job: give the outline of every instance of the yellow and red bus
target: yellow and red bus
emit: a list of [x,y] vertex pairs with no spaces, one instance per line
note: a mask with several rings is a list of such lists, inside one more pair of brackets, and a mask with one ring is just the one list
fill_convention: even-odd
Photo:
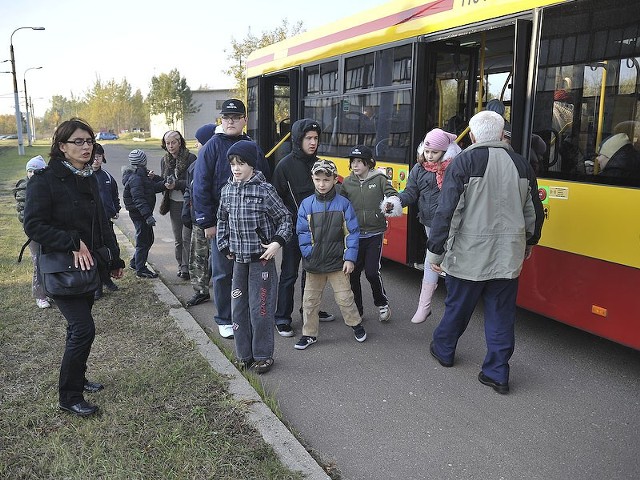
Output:
[[[253,52],[247,62],[248,133],[268,152],[287,133],[292,121],[308,116],[321,123],[323,130],[319,155],[336,161],[343,176],[348,174],[347,152],[355,144],[370,145],[397,189],[403,190],[417,147],[427,130],[437,127],[459,134],[463,147],[465,128],[470,117],[495,97],[505,104],[505,118],[512,124],[512,147],[529,159],[533,133],[544,139],[546,149],[538,165],[539,187],[546,218],[541,241],[521,274],[518,303],[521,307],[640,350],[640,180],[630,175],[617,179],[599,172],[595,155],[603,141],[612,134],[624,133],[637,152],[640,148],[640,8],[633,2],[605,0],[408,0],[391,2]],[[385,239],[384,256],[418,268],[424,260],[425,238],[411,206],[403,217],[392,220]],[[272,154],[276,162],[285,143]]]

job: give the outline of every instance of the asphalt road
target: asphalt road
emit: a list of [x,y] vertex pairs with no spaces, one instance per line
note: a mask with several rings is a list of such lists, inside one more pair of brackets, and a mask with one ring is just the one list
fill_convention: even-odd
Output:
[[[345,479],[635,479],[640,477],[640,353],[531,313],[519,309],[516,334],[516,349],[511,362],[511,394],[502,397],[476,379],[485,353],[481,305],[477,310],[464,336],[460,340],[454,368],[444,369],[428,355],[429,338],[444,309],[444,284],[435,293],[433,315],[424,324],[414,325],[409,322],[418,299],[421,272],[390,262],[383,264],[383,275],[392,310],[391,322],[381,325],[364,277],[366,340],[363,344],[358,344],[342,321],[328,288],[322,306],[338,316],[335,322],[321,323],[318,343],[301,352],[292,347],[301,333],[301,315],[294,314],[295,338],[276,337],[275,364],[272,370],[261,378],[266,389],[277,398],[286,422],[325,463],[334,464]],[[178,278],[169,218],[157,214],[156,241],[148,258],[177,298],[185,300],[193,294],[189,283]],[[108,164],[104,166],[120,181],[120,167],[126,164],[126,148],[104,142]],[[188,309],[204,330],[218,334],[212,319],[214,304],[210,302]],[[149,157],[149,168],[158,171],[162,152],[158,145],[140,144]],[[124,210],[117,225],[132,239],[133,226]],[[299,306],[299,289],[296,293],[296,310]]]

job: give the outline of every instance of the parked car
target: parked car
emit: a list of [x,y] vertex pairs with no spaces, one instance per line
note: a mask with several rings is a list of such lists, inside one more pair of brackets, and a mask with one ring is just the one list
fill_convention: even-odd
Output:
[[109,132],[98,132],[96,135],[96,140],[100,141],[101,140],[116,140],[119,138],[116,134]]
[[3,135],[0,135],[0,140],[18,139],[18,135],[16,134],[7,134]]

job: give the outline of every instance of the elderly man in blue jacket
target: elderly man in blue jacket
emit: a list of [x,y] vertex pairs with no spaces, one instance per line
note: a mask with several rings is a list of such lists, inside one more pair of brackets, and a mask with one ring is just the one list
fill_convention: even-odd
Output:
[[[231,318],[231,290],[233,262],[219,251],[215,242],[217,219],[221,190],[231,175],[231,170],[227,155],[228,149],[239,140],[252,140],[243,131],[247,123],[247,113],[244,103],[237,99],[230,99],[223,102],[221,110],[223,133],[214,135],[198,152],[192,191],[192,198],[196,224],[205,231],[205,237],[212,241],[211,256],[213,288],[216,311],[214,319],[218,326],[220,335],[224,338],[233,338],[233,330]],[[271,180],[270,169],[262,151],[256,146],[258,153],[257,170],[261,171],[267,180]]]
[[444,181],[438,208],[433,220],[428,245],[427,260],[435,272],[446,272],[447,297],[444,316],[434,332],[429,351],[443,367],[452,367],[458,339],[464,332],[479,299],[484,300],[485,332],[487,351],[478,380],[503,395],[509,392],[509,360],[513,353],[515,341],[514,329],[518,280],[524,260],[530,256],[532,247],[539,240],[542,223],[542,207],[539,199],[536,178],[527,160],[502,141],[505,120],[493,111],[481,111],[469,121],[473,144],[456,157],[450,166]]

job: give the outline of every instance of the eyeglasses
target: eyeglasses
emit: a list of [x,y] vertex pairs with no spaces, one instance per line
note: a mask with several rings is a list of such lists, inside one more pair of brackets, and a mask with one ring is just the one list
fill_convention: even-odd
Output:
[[84,145],[85,142],[88,146],[93,146],[96,142],[95,140],[91,138],[85,139],[78,138],[73,140],[69,140],[63,143],[72,143],[80,147]]
[[239,121],[245,118],[245,117],[246,116],[237,114],[235,115],[223,115],[222,118],[223,120],[228,121],[232,121],[234,122]]

